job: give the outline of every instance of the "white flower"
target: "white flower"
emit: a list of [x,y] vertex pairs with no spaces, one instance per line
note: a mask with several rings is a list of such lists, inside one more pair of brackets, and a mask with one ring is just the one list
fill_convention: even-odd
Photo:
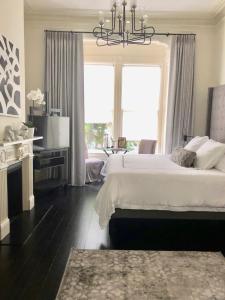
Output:
[[27,95],[28,100],[36,102],[38,105],[42,105],[44,101],[44,93],[43,95],[40,89],[36,89],[38,90],[31,90]]

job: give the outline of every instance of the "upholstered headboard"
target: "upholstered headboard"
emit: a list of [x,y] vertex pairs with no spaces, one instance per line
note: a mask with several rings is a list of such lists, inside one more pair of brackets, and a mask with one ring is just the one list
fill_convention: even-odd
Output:
[[225,85],[223,85],[218,87],[212,88],[209,89],[209,93],[208,97],[209,101],[208,120],[208,126],[207,133],[212,139],[220,142],[225,143]]

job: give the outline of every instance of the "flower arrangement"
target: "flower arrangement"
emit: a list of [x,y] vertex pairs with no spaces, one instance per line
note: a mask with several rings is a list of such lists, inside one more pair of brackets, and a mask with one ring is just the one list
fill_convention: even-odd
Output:
[[42,90],[38,89],[36,90],[31,90],[27,95],[28,100],[33,101],[33,106],[35,103],[39,105],[44,105],[47,103],[44,100],[44,94],[40,91]]

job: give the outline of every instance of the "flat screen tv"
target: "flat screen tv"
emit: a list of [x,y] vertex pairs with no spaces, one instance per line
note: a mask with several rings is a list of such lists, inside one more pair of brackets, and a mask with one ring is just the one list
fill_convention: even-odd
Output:
[[70,137],[69,126],[70,126],[69,121],[69,117],[51,116],[32,116],[31,118],[35,128],[35,136],[43,136],[43,140],[37,141],[36,140],[35,145],[42,147],[46,149],[50,149],[65,148],[69,147],[70,140],[69,135]]

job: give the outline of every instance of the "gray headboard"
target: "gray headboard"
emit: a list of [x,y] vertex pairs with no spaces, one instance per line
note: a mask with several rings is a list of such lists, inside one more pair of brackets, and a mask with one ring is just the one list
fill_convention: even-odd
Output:
[[208,124],[207,133],[212,139],[217,141],[220,142],[225,143],[225,85],[223,85],[218,87],[212,88],[209,89],[208,102],[209,100],[208,119]]

